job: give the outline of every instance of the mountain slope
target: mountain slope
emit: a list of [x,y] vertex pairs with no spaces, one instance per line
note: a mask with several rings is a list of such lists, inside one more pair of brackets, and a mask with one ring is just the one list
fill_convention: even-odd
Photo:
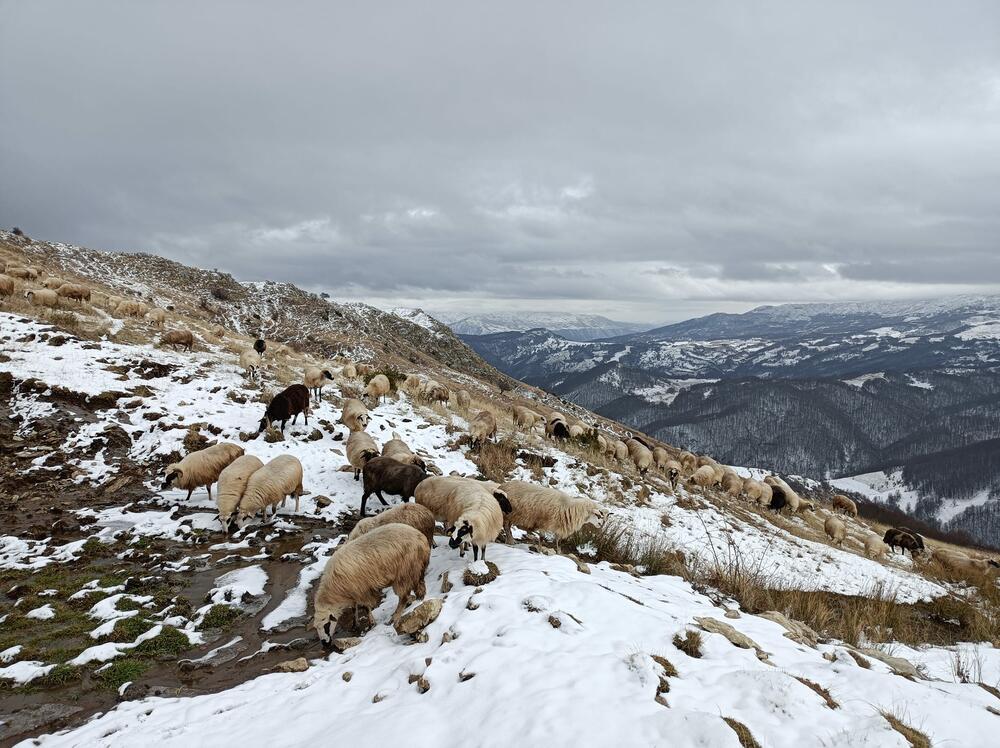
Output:
[[647,329],[649,325],[615,321],[599,315],[550,312],[512,312],[508,313],[493,313],[472,315],[452,321],[449,325],[456,334],[465,335],[484,335],[502,332],[522,331],[544,328],[566,339],[580,341],[587,341],[630,334]]

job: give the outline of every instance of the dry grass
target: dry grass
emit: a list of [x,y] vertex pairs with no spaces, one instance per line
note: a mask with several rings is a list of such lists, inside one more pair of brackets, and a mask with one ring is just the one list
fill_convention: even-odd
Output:
[[871,662],[866,658],[860,654],[849,649],[845,651],[847,651],[848,655],[852,657],[858,665],[864,669],[871,669]]
[[688,571],[683,553],[672,548],[662,536],[644,534],[629,523],[617,517],[610,517],[598,528],[588,525],[566,542],[567,547],[590,544],[594,550],[593,555],[597,560],[617,564],[626,564],[638,567],[647,575],[670,574],[688,578]]
[[482,474],[489,480],[501,483],[507,481],[510,474],[517,466],[516,458],[519,447],[516,441],[509,437],[505,437],[496,442],[483,442],[470,451],[469,457],[477,466]]
[[692,629],[689,629],[684,632],[683,638],[679,632],[673,637],[672,644],[691,658],[700,658],[702,655],[702,638],[700,632]]
[[926,734],[908,725],[896,716],[887,711],[880,711],[881,714],[893,728],[903,736],[910,744],[911,748],[932,748],[932,743]]
[[733,718],[727,717],[722,718],[735,732],[742,748],[762,748],[745,724]]
[[829,708],[834,709],[839,708],[839,704],[833,698],[828,690],[811,680],[798,676],[792,676],[798,681],[812,690],[822,698],[823,698]]

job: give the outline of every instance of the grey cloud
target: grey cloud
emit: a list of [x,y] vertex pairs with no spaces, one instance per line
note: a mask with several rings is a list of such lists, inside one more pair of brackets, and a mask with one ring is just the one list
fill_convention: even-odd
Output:
[[20,225],[36,236],[106,248],[148,249],[251,279],[285,279],[339,295],[390,303],[400,299],[442,309],[573,308],[651,322],[787,299],[866,298],[1000,290],[996,251],[1000,220],[994,204],[1000,183],[1000,7],[993,2],[775,3],[750,10],[745,3],[616,6],[604,3],[413,4],[247,3],[80,3],[53,0],[5,5],[0,46],[0,224]]

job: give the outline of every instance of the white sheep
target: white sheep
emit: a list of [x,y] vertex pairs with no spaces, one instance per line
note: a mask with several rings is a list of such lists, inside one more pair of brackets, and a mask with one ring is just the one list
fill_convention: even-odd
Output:
[[855,502],[846,496],[839,494],[835,494],[832,498],[832,504],[834,511],[841,512],[853,517],[858,517],[858,510]]
[[159,308],[152,308],[146,315],[146,319],[155,326],[162,328],[166,319],[166,310]]
[[311,391],[318,404],[322,399],[322,389],[327,381],[333,381],[333,376],[328,368],[312,367],[308,367],[304,373],[304,383]]
[[680,481],[682,470],[682,466],[677,460],[669,459],[664,466],[664,472],[671,486],[671,490],[675,491]]
[[423,385],[421,392],[421,396],[427,401],[431,403],[440,402],[446,404],[450,401],[450,392],[448,388],[434,380],[428,380]]
[[514,405],[512,409],[512,419],[515,426],[518,430],[531,431],[536,424],[541,422],[545,419],[542,415],[526,407],[518,405]]
[[847,528],[843,521],[835,517],[831,516],[825,520],[824,527],[824,531],[831,540],[833,545],[842,546],[847,534]]
[[506,542],[512,543],[511,525],[515,525],[525,531],[539,531],[554,535],[556,548],[560,552],[560,542],[579,531],[587,523],[601,526],[608,512],[599,504],[591,499],[572,496],[553,488],[523,481],[509,481],[498,486],[506,494],[511,506],[511,512],[504,515],[503,520]]
[[352,540],[371,531],[377,527],[392,523],[398,523],[408,525],[421,532],[427,539],[430,548],[435,547],[434,540],[435,519],[433,514],[424,506],[414,503],[402,503],[385,510],[374,516],[363,518],[357,523],[348,536],[348,540]]
[[37,272],[34,272],[33,269],[21,266],[9,265],[5,269],[5,274],[11,277],[23,280],[34,280],[37,276]]
[[351,398],[344,401],[340,422],[348,427],[351,432],[364,431],[367,427],[370,420],[370,415],[364,404],[359,399]]
[[13,295],[15,290],[15,282],[13,278],[4,274],[0,274],[0,296],[4,296],[9,297]]
[[742,494],[744,481],[740,476],[730,469],[724,469],[721,487],[727,494],[733,498],[737,498]]
[[383,374],[377,374],[371,378],[366,386],[365,395],[373,404],[377,404],[385,399],[388,395],[391,389],[391,385],[387,376]]
[[176,329],[165,332],[160,339],[160,345],[169,345],[175,349],[179,346],[182,350],[191,351],[194,344],[194,337],[192,332],[187,329]]
[[211,500],[211,485],[217,481],[222,471],[237,458],[243,456],[245,450],[237,444],[223,442],[189,454],[179,462],[168,465],[165,471],[165,479],[161,489],[165,490],[172,485],[188,491],[186,499],[190,500],[193,490],[205,485]]
[[653,463],[657,470],[663,471],[670,459],[670,454],[665,448],[657,444],[652,450]]
[[977,573],[984,574],[995,571],[1000,567],[999,563],[992,559],[971,558],[960,552],[942,548],[935,548],[931,557],[949,571],[964,573]]
[[219,474],[217,486],[217,497],[218,517],[227,534],[231,529],[235,519],[234,515],[238,505],[246,489],[248,481],[251,475],[263,466],[263,462],[255,456],[245,454],[232,462]]
[[638,470],[640,474],[645,474],[653,464],[653,455],[649,448],[636,439],[632,438],[625,443],[630,457]]
[[471,405],[471,395],[466,389],[460,389],[455,393],[456,407],[462,410],[467,410]]
[[784,495],[785,505],[789,510],[792,515],[804,508],[812,506],[811,502],[805,502],[784,480],[779,477],[773,476],[766,476],[763,481],[772,487],[772,493],[775,488],[779,488]]
[[239,524],[261,511],[265,521],[270,507],[272,521],[276,514],[279,503],[283,506],[288,496],[295,496],[295,513],[299,510],[300,497],[303,492],[303,469],[300,461],[292,455],[281,455],[273,459],[251,474],[237,510]]
[[55,290],[60,298],[65,298],[75,300],[82,304],[83,301],[89,301],[91,297],[91,291],[89,287],[83,284],[68,283],[64,283]]
[[486,550],[489,543],[495,541],[503,527],[503,515],[510,511],[510,503],[503,491],[499,488],[500,496],[478,482],[470,482],[459,487],[455,495],[456,508],[460,510],[458,515],[448,522],[450,536],[449,545],[452,549],[463,547],[460,555],[464,556],[464,545],[471,542],[473,549],[473,560],[478,561],[481,553],[482,561],[486,562]]
[[392,438],[384,443],[380,454],[384,457],[390,457],[404,464],[414,464],[423,469],[427,469],[424,460],[415,454],[403,440],[397,432],[393,431],[391,435]]
[[497,435],[497,426],[496,419],[490,411],[486,410],[481,410],[471,419],[469,427],[469,433],[472,444],[481,444],[482,442],[491,440]]
[[426,593],[424,577],[430,556],[428,542],[422,533],[406,524],[391,523],[376,528],[340,546],[328,561],[321,578],[314,599],[313,625],[322,644],[327,647],[331,642],[339,619],[350,607],[361,605],[369,611],[380,605],[382,590],[391,586],[399,601],[391,618],[397,624],[412,592],[420,600]]
[[42,283],[43,287],[49,289],[56,290],[67,282],[63,279],[55,276],[50,276],[43,280]]
[[614,457],[619,463],[623,463],[629,456],[629,451],[626,443],[618,439],[613,439],[614,453]]
[[249,377],[254,377],[261,366],[262,362],[260,355],[252,348],[246,348],[240,353],[239,362],[240,366]]
[[890,550],[887,544],[877,534],[868,534],[865,538],[864,543],[866,556],[870,558],[883,558]]
[[697,456],[688,451],[683,451],[678,455],[678,460],[681,464],[686,474],[692,475],[699,466]]
[[50,290],[29,290],[24,293],[25,299],[26,297],[31,305],[38,306],[42,306],[56,309],[59,305],[59,297],[56,291]]
[[502,500],[506,502],[506,496],[499,488],[499,484],[491,481],[479,481],[469,478],[457,476],[432,476],[421,481],[417,486],[414,492],[414,501],[430,510],[434,515],[436,519],[450,526],[461,511],[456,499],[459,492],[467,485],[472,484],[484,488],[493,495],[498,502]]
[[346,450],[349,463],[354,470],[354,479],[358,482],[361,471],[369,460],[379,456],[379,450],[377,445],[370,435],[363,431],[352,431],[347,439]]

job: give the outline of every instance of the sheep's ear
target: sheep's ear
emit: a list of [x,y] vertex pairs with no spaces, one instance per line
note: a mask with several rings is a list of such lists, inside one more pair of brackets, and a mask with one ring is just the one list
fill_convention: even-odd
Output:
[[497,501],[503,513],[508,514],[512,512],[512,506],[507,495],[503,491],[499,490],[494,491],[494,497]]

